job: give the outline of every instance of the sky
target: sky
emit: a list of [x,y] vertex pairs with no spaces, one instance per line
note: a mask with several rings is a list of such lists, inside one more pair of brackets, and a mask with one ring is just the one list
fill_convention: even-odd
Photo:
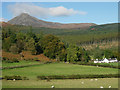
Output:
[[23,3],[17,2],[3,2],[2,5],[2,20],[8,21],[9,20],[16,16],[20,15],[22,13],[27,13],[39,19],[51,22],[68,23],[91,23],[102,24],[113,23],[117,23],[118,21],[118,2],[32,2],[28,3],[22,2]]

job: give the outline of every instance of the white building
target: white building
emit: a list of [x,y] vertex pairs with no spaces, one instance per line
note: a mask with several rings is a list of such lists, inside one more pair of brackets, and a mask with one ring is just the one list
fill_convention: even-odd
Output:
[[97,59],[93,62],[96,63],[110,63],[117,62],[119,61],[115,58],[116,59],[108,59],[104,58],[106,59],[100,60]]

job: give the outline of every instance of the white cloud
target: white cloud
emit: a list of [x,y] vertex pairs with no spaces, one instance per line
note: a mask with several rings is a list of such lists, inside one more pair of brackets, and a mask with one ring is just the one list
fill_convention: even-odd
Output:
[[62,6],[58,6],[60,7],[49,8],[50,15],[55,16],[67,16],[71,15],[76,14],[79,12],[72,9],[68,9]]
[[33,5],[34,4],[22,3],[17,3],[13,5],[9,5],[8,8],[11,13],[15,16],[20,15],[18,14],[24,13],[24,12],[29,14],[33,16],[44,17],[44,18],[52,16],[58,17],[59,16],[68,16],[77,14],[84,15],[88,13],[81,11],[79,11],[75,10],[71,8],[72,9],[68,9],[62,6],[55,7],[47,8],[42,7]]

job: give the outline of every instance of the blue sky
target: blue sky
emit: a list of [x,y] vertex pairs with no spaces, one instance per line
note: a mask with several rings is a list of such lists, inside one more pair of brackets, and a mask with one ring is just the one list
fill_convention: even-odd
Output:
[[[83,2],[43,2],[25,3],[7,2],[3,2],[2,5],[2,17],[5,19],[9,20],[11,19],[23,11],[27,12],[28,13],[33,16],[43,20],[52,22],[69,23],[93,23],[100,24],[113,23],[117,23],[118,21],[118,3],[116,2]],[[25,8],[28,7],[30,8]],[[19,10],[21,11],[18,11]]]

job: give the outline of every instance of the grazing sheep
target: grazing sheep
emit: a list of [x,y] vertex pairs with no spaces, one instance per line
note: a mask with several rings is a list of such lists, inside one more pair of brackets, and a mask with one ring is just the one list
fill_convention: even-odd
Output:
[[103,86],[100,86],[100,88],[103,88]]
[[15,79],[12,80],[15,81]]
[[111,86],[108,87],[111,88]]
[[51,88],[55,88],[54,84],[53,86],[52,84]]

